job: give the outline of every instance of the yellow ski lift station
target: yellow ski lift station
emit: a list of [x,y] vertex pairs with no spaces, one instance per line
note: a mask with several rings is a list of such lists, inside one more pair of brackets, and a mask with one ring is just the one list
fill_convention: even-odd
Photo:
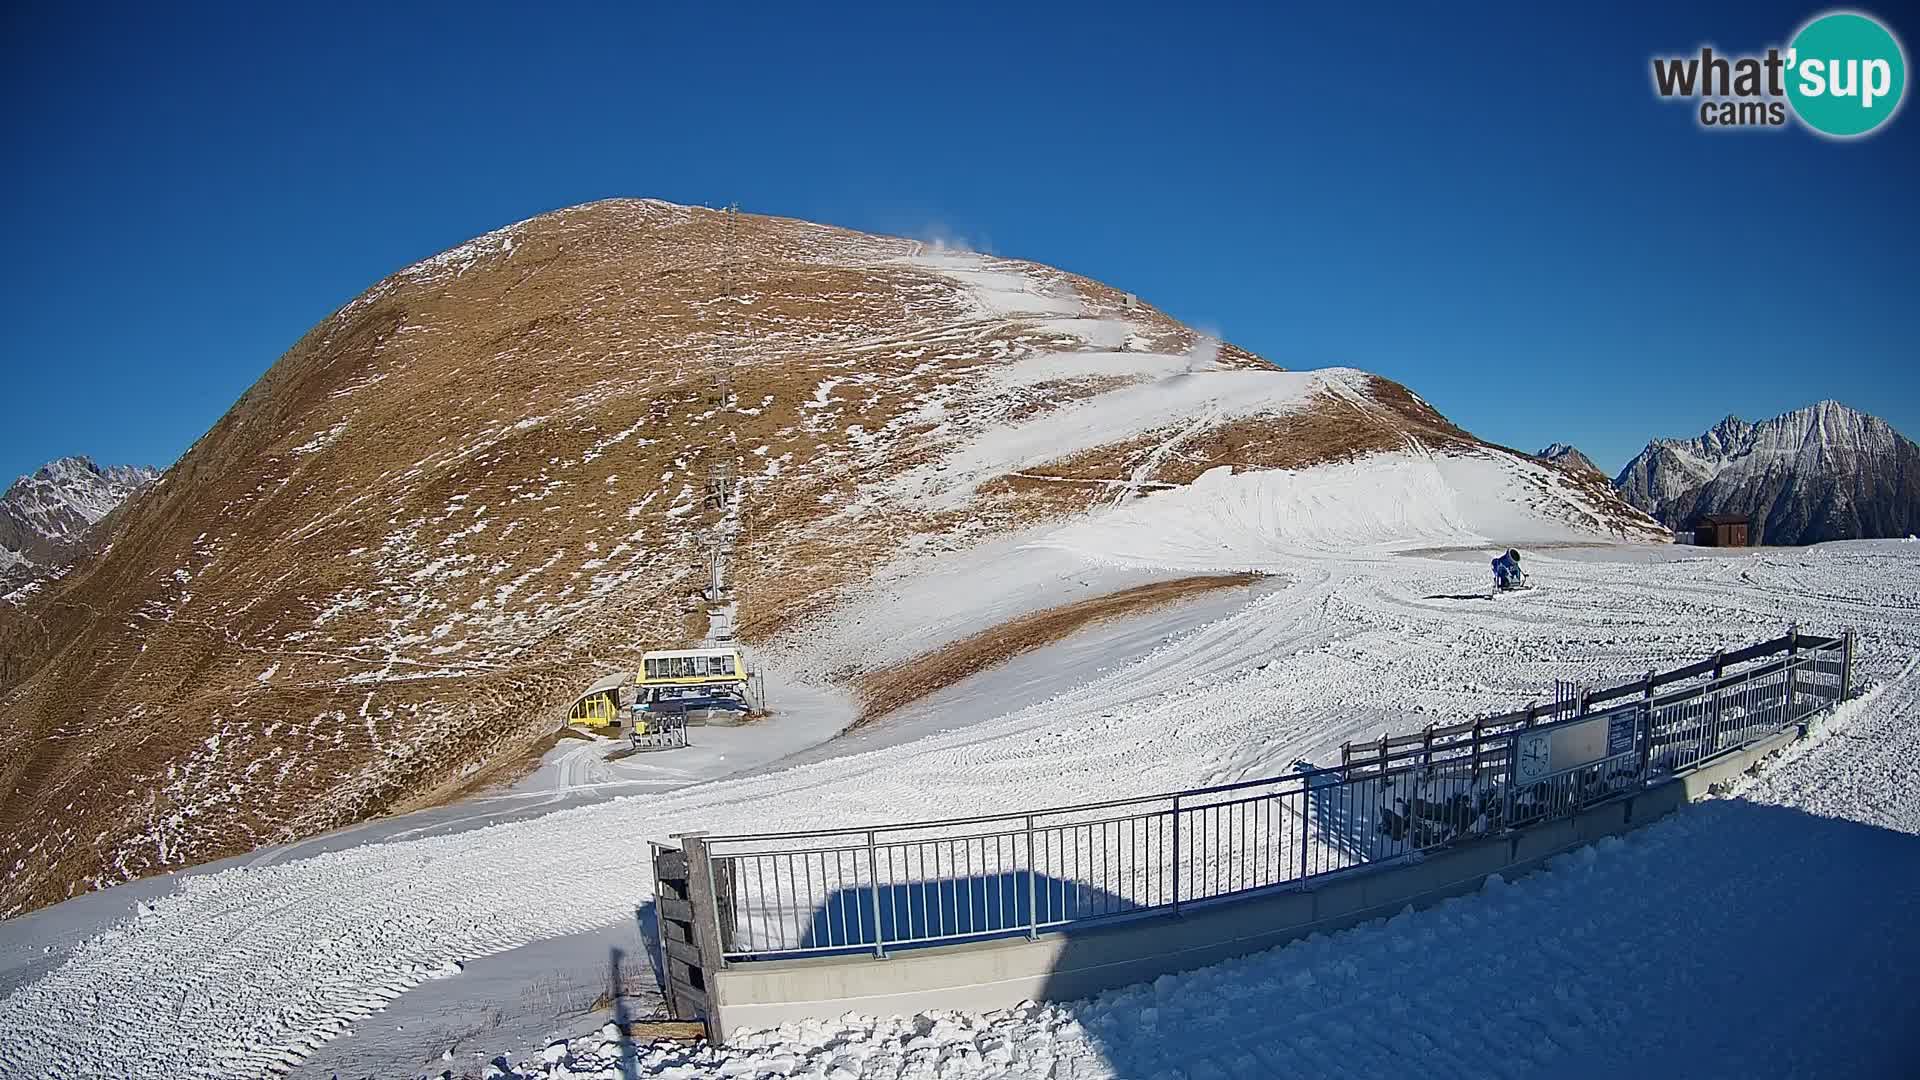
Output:
[[569,707],[568,725],[597,728],[614,726],[618,721],[619,701],[619,689],[628,681],[627,673],[618,673],[602,677]]

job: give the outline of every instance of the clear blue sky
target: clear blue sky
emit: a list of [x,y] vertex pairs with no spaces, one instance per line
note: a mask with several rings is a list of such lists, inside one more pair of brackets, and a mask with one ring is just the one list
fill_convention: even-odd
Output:
[[[887,3],[835,12],[825,5],[479,6],[419,4],[114,8],[10,4],[0,18],[7,197],[0,472],[12,476],[60,454],[168,464],[305,330],[386,273],[486,230],[552,208],[617,194],[663,197],[912,235],[940,231],[1105,280],[1291,367],[1350,364],[1400,379],[1478,435],[1525,449],[1572,440],[1612,471],[1652,436],[1694,435],[1730,411],[1755,419],[1834,396],[1920,435],[1920,217],[1914,213],[1920,117],[1911,102],[1879,136],[1842,145],[1793,130],[1715,136],[1651,94],[1648,58],[1712,45],[1734,52],[1783,43],[1817,7],[1750,4],[1572,13],[1549,5],[1411,5],[1365,12],[1344,4],[1284,13],[1237,5],[1211,13],[1158,7]],[[1914,53],[1920,20],[1882,9]]]

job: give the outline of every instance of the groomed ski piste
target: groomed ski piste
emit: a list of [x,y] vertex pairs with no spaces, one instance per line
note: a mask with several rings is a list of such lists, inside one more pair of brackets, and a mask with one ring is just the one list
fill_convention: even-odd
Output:
[[[1028,613],[1147,582],[1209,572],[1259,571],[1264,583],[1097,626],[951,686],[863,730],[782,761],[710,748],[590,806],[541,795],[511,814],[470,806],[393,819],[194,871],[118,887],[0,924],[0,1077],[535,1076],[1084,1077],[1354,1075],[1389,1065],[1427,1075],[1611,1075],[1675,1063],[1698,1075],[1894,1075],[1914,1057],[1920,926],[1920,544],[1890,540],[1732,553],[1606,541],[1552,467],[1498,452],[1443,454],[1415,446],[1288,472],[1216,469],[1175,490],[1125,492],[1074,519],[968,544],[941,537],[876,567],[870,585],[757,650],[796,708],[783,719],[826,734],[854,714],[825,673],[887,668]],[[1856,685],[1871,688],[1744,789],[1470,898],[1097,998],[986,1015],[845,1017],[737,1037],[728,1047],[630,1046],[599,1031],[610,1015],[563,1015],[548,989],[606,986],[610,941],[644,967],[634,923],[652,897],[647,842],[691,830],[731,833],[863,825],[1084,802],[1280,774],[1302,761],[1337,765],[1340,742],[1521,707],[1563,679],[1603,686],[1777,635],[1793,622],[1812,632],[1858,631]],[[1352,393],[1359,373],[1193,372],[1182,357],[1133,357],[1159,380],[971,438],[936,469],[905,472],[888,499],[942,498],[992,476],[1194,413],[1274,412],[1308,392]],[[1093,345],[1124,330],[958,257],[942,257],[977,284],[983,306],[1090,325],[1072,330]],[[1516,545],[1537,589],[1488,599],[1490,556]],[[549,762],[563,776],[589,771],[570,746]],[[1273,389],[1248,406],[1247,380]]]
[[[730,832],[960,815],[984,806],[1054,805],[1279,772],[1298,758],[1325,762],[1342,738],[1513,706],[1559,677],[1600,683],[1771,635],[1788,623],[1860,631],[1859,680],[1875,689],[1825,725],[1825,736],[1738,794],[1469,899],[1080,1004],[1039,1006],[1005,1015],[843,1019],[741,1037],[730,1048],[635,1047],[640,1075],[991,1076],[1312,1075],[1416,1058],[1434,1075],[1618,1070],[1682,1057],[1708,1076],[1878,1070],[1912,1051],[1920,911],[1920,676],[1920,543],[1857,542],[1797,550],[1711,554],[1632,546],[1535,555],[1539,591],[1497,600],[1464,599],[1487,575],[1481,556],[1267,552],[1264,566],[1286,585],[1053,698],[894,746],[452,835],[366,844],[285,863],[189,876],[68,948],[0,1002],[0,1075],[255,1077],[378,1032],[424,981],[463,978],[466,962],[543,939],[627,920],[650,896],[644,841],[696,828]],[[620,1077],[620,1049],[590,1031],[555,1046],[488,1044],[484,1030],[445,1048],[420,1045],[417,1075],[482,1075],[497,1057],[520,1075]],[[1102,572],[1081,554],[1094,532],[1083,525],[1052,535],[1053,546],[998,546],[917,581],[934,593],[966,581],[976,595]],[[1133,544],[1163,544],[1188,569],[1204,556],[1179,538],[1218,535],[1172,515],[1158,541],[1131,520],[1118,529]],[[877,602],[841,618],[847,634],[869,641],[907,605]],[[837,647],[827,625],[809,647]]]

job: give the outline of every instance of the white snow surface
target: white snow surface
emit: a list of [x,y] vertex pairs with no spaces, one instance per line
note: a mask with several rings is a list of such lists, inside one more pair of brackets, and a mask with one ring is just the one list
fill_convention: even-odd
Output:
[[1494,875],[1479,894],[1085,1000],[979,1013],[941,1012],[885,1017],[850,1014],[737,1035],[729,1046],[635,1045],[610,1031],[553,1045],[531,1066],[497,1058],[498,1075],[511,1078],[616,1077],[1065,1078],[1336,1076],[1402,1072],[1415,1061],[1423,1077],[1626,1076],[1667,1070],[1680,1063],[1702,1076],[1905,1076],[1920,1057],[1920,932],[1920,657],[1887,681],[1818,721],[1812,740],[1791,747],[1734,790],[1640,830],[1556,857],[1545,871],[1511,882]]
[[[1185,373],[1193,369],[1193,358],[1161,353],[1125,351],[1076,351],[1042,353],[1013,364],[995,369],[991,377],[1000,387],[1015,388],[1043,384],[1051,381],[1120,376],[1162,378]],[[1087,333],[1097,335],[1107,324],[1097,320],[1087,320]]]
[[1061,528],[1039,543],[1073,552],[1091,561],[1194,570],[1280,568],[1300,550],[1326,552],[1406,549],[1419,547],[1592,541],[1593,533],[1534,505],[1528,481],[1543,482],[1546,471],[1510,456],[1489,454],[1447,456],[1416,452],[1378,454],[1301,470],[1265,470],[1238,474],[1225,465],[1209,471],[1188,485]]
[[1088,448],[1121,443],[1155,431],[1168,431],[1167,445],[1175,445],[1184,431],[1204,429],[1229,420],[1262,415],[1278,415],[1304,408],[1317,393],[1362,394],[1367,373],[1341,367],[1301,372],[1210,368],[1190,371],[1188,358],[1123,353],[1119,354],[1064,354],[1023,362],[1021,369],[1033,364],[1047,377],[1093,369],[1087,357],[1107,356],[1115,373],[1145,373],[1157,366],[1165,376],[1082,399],[1027,420],[979,431],[939,462],[909,470],[891,483],[901,494],[944,509],[964,506],[980,484],[1019,470],[1074,455]]
[[[1702,1076],[1903,1076],[1919,1058],[1920,935],[1912,928],[1920,891],[1920,808],[1912,756],[1920,751],[1912,674],[1888,690],[1896,700],[1848,706],[1828,724],[1828,744],[1772,768],[1738,797],[1710,800],[1646,828],[1556,857],[1547,870],[1511,883],[1495,875],[1479,894],[1237,960],[1066,1004],[1033,1004],[984,1014],[930,1013],[907,1017],[842,1016],[741,1035],[729,1047],[631,1046],[605,1036],[571,1040],[547,1061],[503,1071],[506,1076],[615,1078],[624,1053],[638,1076],[1068,1078],[1351,1076],[1415,1074],[1436,1077],[1609,1077],[1658,1074],[1679,1065]],[[1888,753],[1902,766],[1890,774],[1875,768]]]
[[1084,311],[1084,303],[1067,287],[1049,292],[1041,290],[1019,262],[999,259],[973,252],[935,249],[921,251],[906,260],[919,267],[939,273],[965,285],[975,305],[983,315],[995,316],[1044,315],[1076,316]]
[[[1775,634],[1792,619],[1811,631],[1860,630],[1859,677],[1888,685],[1770,783],[1488,896],[1090,1002],[985,1017],[862,1018],[753,1036],[729,1051],[645,1049],[659,1075],[995,1076],[1265,1075],[1289,1058],[1310,1075],[1339,1060],[1348,1074],[1405,1053],[1428,1054],[1433,1073],[1519,1072],[1539,1064],[1626,1063],[1703,1047],[1732,1061],[1874,1061],[1910,1028],[1884,1022],[1913,992],[1913,837],[1920,829],[1912,783],[1920,746],[1910,659],[1920,648],[1920,545],[1886,541],[1643,561],[1635,548],[1530,555],[1536,593],[1483,601],[1485,562],[1301,546],[1258,551],[1283,583],[1130,663],[1092,671],[1066,693],[952,730],[859,753],[462,832],[369,844],[187,876],[170,892],[143,882],[140,903],[19,983],[0,970],[0,1076],[245,1077],[295,1067],[321,1044],[347,1037],[424,980],[466,977],[451,965],[571,933],[628,924],[649,895],[644,842],[694,828],[734,832],[962,815],[980,808],[1055,805],[1274,774],[1301,758],[1326,762],[1342,739],[1515,707],[1563,678],[1600,684]],[[490,1045],[481,1031],[459,1043],[456,1066],[476,1073],[500,1053],[551,1075],[616,1076],[593,1035],[572,1040],[553,1064],[525,1045]],[[982,603],[1078,583],[1063,563],[995,588],[991,577],[1025,558],[1018,546],[975,564]],[[8,931],[57,922],[60,907],[0,925],[0,958],[30,951]],[[1238,566],[1251,541],[1237,539],[1216,566]],[[1222,506],[1218,532],[1234,536],[1241,511]]]

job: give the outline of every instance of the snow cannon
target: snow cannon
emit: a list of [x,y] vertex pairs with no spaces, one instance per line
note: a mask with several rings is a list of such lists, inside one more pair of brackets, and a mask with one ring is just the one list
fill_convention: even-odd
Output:
[[1494,580],[1495,593],[1532,588],[1530,582],[1520,564],[1520,556],[1517,550],[1510,549],[1502,555],[1492,560],[1492,569]]

